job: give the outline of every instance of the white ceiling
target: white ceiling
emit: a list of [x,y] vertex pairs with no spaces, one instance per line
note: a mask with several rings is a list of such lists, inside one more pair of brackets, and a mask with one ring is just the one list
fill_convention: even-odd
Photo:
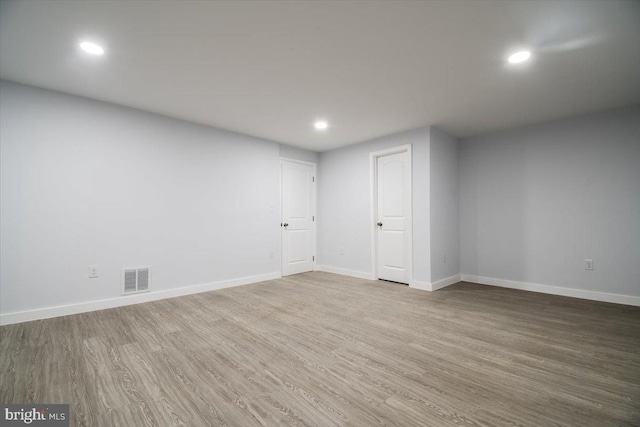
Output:
[[[640,102],[640,2],[636,1],[350,1],[291,2],[287,1],[3,1],[0,10],[0,76],[10,80],[115,103],[319,151],[325,150],[428,124],[438,126],[458,137]],[[533,60],[525,66],[507,67],[504,56],[524,46],[533,50]],[[76,48],[80,39],[91,39],[107,48],[104,57],[91,57]],[[323,134],[312,129],[316,118],[328,119],[331,128]]]

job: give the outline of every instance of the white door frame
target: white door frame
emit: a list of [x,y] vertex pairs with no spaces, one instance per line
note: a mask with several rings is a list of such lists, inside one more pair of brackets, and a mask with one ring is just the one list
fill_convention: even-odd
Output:
[[[282,166],[284,161],[297,163],[312,166],[314,181],[312,187],[312,204],[313,202],[312,210],[314,219],[312,222],[312,232],[314,257],[313,262],[313,271],[317,271],[317,233],[316,229],[317,219],[317,213],[316,209],[317,205],[316,194],[317,177],[316,168],[316,163],[294,159],[280,156],[280,189],[279,193],[280,199],[279,204],[280,208],[279,210],[281,223],[283,220],[283,211],[282,204],[283,200],[282,189],[283,181],[282,170],[283,170]],[[284,257],[283,256],[282,227],[280,227],[280,249],[279,254],[280,260],[279,264],[280,272],[282,278]]]
[[409,174],[411,178],[409,182],[409,190],[410,194],[409,203],[409,211],[407,225],[406,229],[409,249],[408,269],[409,277],[409,281],[408,285],[412,286],[413,280],[413,266],[412,219],[413,208],[412,197],[412,182],[413,178],[412,171],[412,144],[408,144],[372,152],[370,154],[371,186],[370,187],[371,193],[370,206],[371,254],[374,280],[379,280],[378,264],[377,260],[378,256],[377,231],[377,218],[377,159],[388,155],[406,152],[409,159]]

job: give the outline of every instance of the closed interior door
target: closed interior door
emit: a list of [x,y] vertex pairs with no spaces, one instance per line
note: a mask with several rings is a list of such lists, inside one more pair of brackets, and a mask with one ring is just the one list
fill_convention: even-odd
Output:
[[377,233],[377,268],[378,278],[408,284],[409,280],[409,272],[410,242],[408,234],[410,216],[411,196],[409,156],[407,152],[385,155],[377,158],[377,168],[376,172],[377,180],[377,221],[376,225]]
[[315,260],[315,178],[313,165],[283,160],[282,165],[282,224],[281,228],[282,238],[282,276],[310,271],[314,270]]

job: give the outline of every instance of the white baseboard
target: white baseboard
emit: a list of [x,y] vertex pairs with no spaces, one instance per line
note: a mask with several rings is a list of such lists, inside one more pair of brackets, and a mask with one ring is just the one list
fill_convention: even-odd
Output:
[[454,284],[459,282],[463,279],[461,274],[457,274],[452,276],[451,276],[432,283],[431,285],[432,291],[435,291]]
[[259,275],[190,286],[166,290],[162,290],[114,298],[39,309],[4,314],[0,315],[0,325],[5,325],[62,316],[111,308],[153,301],[232,287],[250,284],[280,278],[281,272],[273,272]]
[[413,288],[428,291],[435,291],[459,282],[462,280],[460,273],[455,275],[451,276],[432,283],[413,280],[410,284],[410,287]]
[[326,272],[348,276],[362,279],[371,280],[375,280],[374,274],[372,273],[363,272],[352,270],[335,267],[329,266],[325,266],[321,265],[317,267],[318,271]]
[[556,295],[572,297],[598,301],[637,306],[640,306],[640,297],[636,296],[632,296],[571,288],[561,287],[532,283],[484,277],[472,275],[462,274],[463,281],[486,285],[515,289],[537,292]]
[[415,280],[412,280],[408,287],[412,288],[431,292],[432,290],[432,284],[428,282],[424,282]]
[[[434,291],[456,283],[462,280],[460,274],[458,274],[432,283],[412,280],[408,287],[429,291]],[[372,273],[363,272],[340,268],[337,267],[317,265],[317,271],[321,271],[369,280],[375,280],[375,275]]]

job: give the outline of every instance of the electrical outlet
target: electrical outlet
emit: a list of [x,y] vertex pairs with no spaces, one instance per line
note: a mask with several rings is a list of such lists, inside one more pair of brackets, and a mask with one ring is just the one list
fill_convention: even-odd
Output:
[[91,278],[98,278],[99,276],[98,266],[96,265],[90,265],[89,268],[89,273],[88,277]]
[[594,270],[594,264],[592,259],[585,259],[585,270],[592,271]]

